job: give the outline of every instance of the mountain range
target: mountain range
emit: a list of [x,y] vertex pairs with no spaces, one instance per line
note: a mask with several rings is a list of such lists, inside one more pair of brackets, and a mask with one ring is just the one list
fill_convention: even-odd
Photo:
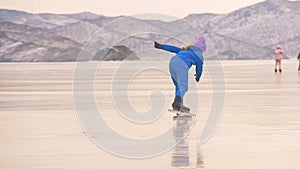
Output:
[[[274,48],[278,43],[282,46],[284,53],[284,58],[296,58],[300,50],[300,1],[276,0],[267,0],[232,12],[227,14],[190,14],[184,18],[171,21],[166,21],[143,19],[133,16],[125,16],[111,17],[99,15],[88,12],[73,14],[36,14],[14,10],[0,9],[0,61],[32,61],[36,62],[41,61],[65,61],[88,60],[117,60],[126,58],[126,54],[134,56],[129,58],[145,60],[165,60],[171,58],[172,54],[153,48],[153,41],[180,46],[192,44],[199,35],[205,35],[208,47],[205,53],[205,59],[272,59]],[[113,57],[112,54],[119,54]]]

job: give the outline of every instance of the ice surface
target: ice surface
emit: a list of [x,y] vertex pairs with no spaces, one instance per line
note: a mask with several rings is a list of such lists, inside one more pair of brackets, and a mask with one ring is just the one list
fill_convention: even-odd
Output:
[[[222,61],[225,78],[225,94],[224,111],[220,124],[211,138],[204,144],[199,144],[199,137],[211,109],[212,101],[213,85],[209,75],[213,70],[205,70],[199,84],[195,85],[194,79],[190,75],[190,87],[185,100],[186,105],[193,107],[191,111],[198,114],[193,120],[187,119],[179,119],[173,122],[172,113],[167,111],[172,101],[174,88],[166,70],[169,62],[131,62],[122,66],[122,62],[105,62],[99,64],[95,73],[94,96],[100,113],[106,124],[114,131],[129,138],[138,140],[156,137],[170,129],[170,140],[161,141],[174,141],[179,143],[172,148],[151,157],[140,159],[126,158],[104,150],[88,137],[89,133],[83,130],[75,110],[73,92],[73,75],[76,63],[0,63],[0,168],[19,169],[80,169],[147,168],[199,168],[218,169],[222,168],[239,169],[251,169],[255,168],[272,169],[298,169],[300,165],[298,158],[300,154],[300,75],[297,71],[298,62],[294,60],[283,60],[283,74],[274,74],[274,60],[264,60],[246,61]],[[132,109],[141,115],[149,115],[150,121],[142,122],[128,118],[125,109],[118,110],[114,102],[125,107],[128,101],[127,96]],[[153,152],[160,148],[160,144],[145,146],[136,153]],[[160,104],[163,108],[154,119],[147,112],[154,110],[151,106]],[[135,150],[136,146],[126,143],[114,148],[120,149],[124,152]],[[104,129],[98,136],[102,138],[111,138],[111,133]],[[156,97],[149,97],[154,89],[165,97],[161,100]],[[89,78],[87,74],[82,77],[80,83],[89,83],[83,78]],[[200,97],[197,105],[193,99],[195,94]],[[144,68],[131,77],[130,73],[135,72],[137,68]],[[109,140],[113,146],[119,140]],[[126,92],[121,84],[127,85]],[[89,111],[88,102],[85,110]],[[193,75],[194,69],[189,72]],[[184,134],[188,135],[182,139]],[[86,92],[83,87],[82,92]]]

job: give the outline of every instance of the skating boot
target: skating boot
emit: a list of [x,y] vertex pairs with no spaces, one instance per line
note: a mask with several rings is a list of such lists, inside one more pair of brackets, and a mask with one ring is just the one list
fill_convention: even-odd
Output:
[[172,104],[173,110],[175,110],[185,112],[190,112],[190,108],[187,107],[183,105],[183,101],[181,97],[180,96],[176,96],[173,103]]

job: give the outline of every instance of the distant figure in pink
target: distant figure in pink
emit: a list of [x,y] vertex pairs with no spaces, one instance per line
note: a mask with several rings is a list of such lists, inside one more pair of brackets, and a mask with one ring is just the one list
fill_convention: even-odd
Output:
[[277,45],[275,51],[274,49],[275,57],[275,73],[277,73],[278,68],[279,70],[280,74],[282,72],[281,65],[281,61],[283,52],[281,46],[279,45]]

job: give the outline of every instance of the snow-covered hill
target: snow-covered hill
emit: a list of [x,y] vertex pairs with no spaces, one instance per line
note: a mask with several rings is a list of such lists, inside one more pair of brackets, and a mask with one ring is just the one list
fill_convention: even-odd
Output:
[[87,12],[75,14],[33,14],[19,11],[0,9],[0,61],[75,61],[80,52],[87,52],[92,56],[98,52],[113,46],[126,46],[137,54],[141,59],[154,60],[161,60],[168,59],[173,54],[154,49],[153,44],[154,40],[164,43],[168,43],[180,46],[193,43],[197,36],[202,35],[206,36],[208,45],[208,49],[205,55],[206,59],[268,59],[273,58],[273,54],[274,46],[278,44],[283,45],[284,55],[285,58],[295,58],[300,50],[300,1],[276,0],[269,0],[247,7],[243,8],[230,13],[221,15],[213,14],[191,14],[184,18],[169,22],[165,22],[156,20],[143,20],[128,16],[108,17]]

